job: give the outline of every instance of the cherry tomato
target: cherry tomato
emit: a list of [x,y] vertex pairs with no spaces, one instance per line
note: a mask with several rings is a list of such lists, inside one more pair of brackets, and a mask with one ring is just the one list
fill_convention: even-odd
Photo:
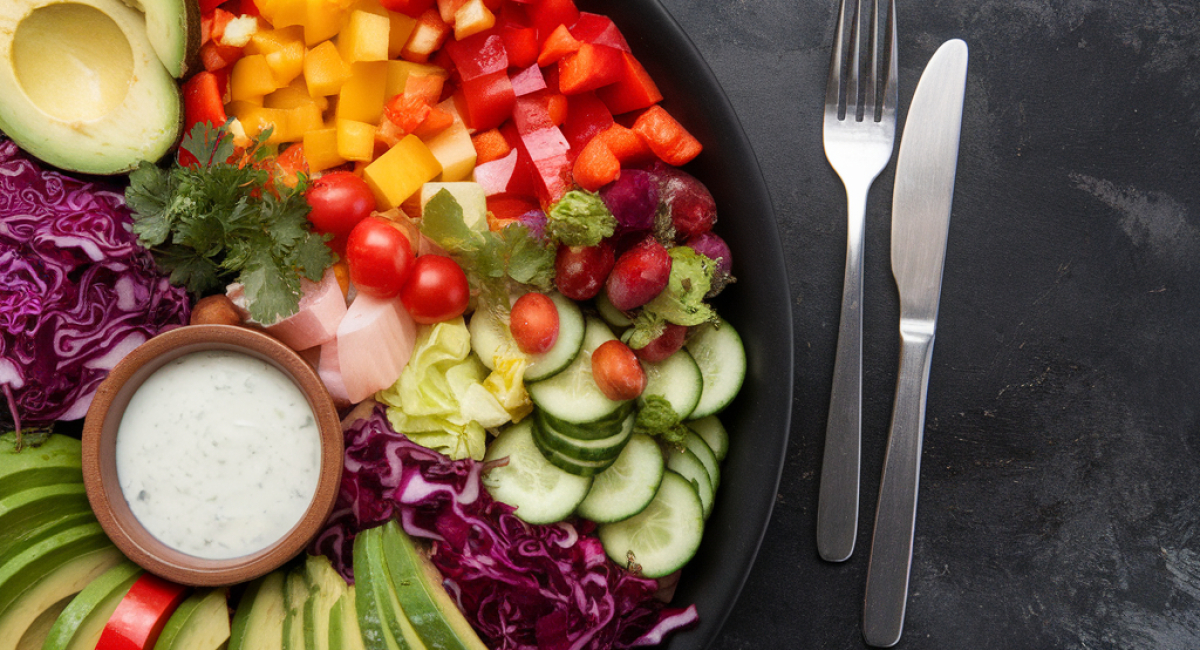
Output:
[[559,333],[559,315],[554,302],[545,294],[534,292],[522,295],[513,305],[510,314],[510,329],[519,349],[528,354],[540,354],[549,350],[557,340]]
[[365,181],[350,171],[337,171],[323,175],[314,181],[304,195],[310,207],[309,220],[318,231],[333,234],[337,237],[345,237],[363,219],[370,215],[376,206],[374,195]]
[[377,297],[386,298],[398,295],[414,267],[414,255],[411,243],[406,234],[386,218],[371,216],[359,222],[349,234],[346,247],[346,257],[351,281],[359,291]]
[[460,266],[451,258],[439,255],[427,254],[416,258],[411,275],[401,290],[400,297],[406,309],[415,321],[422,324],[432,324],[461,316],[467,308],[470,295],[467,278]]
[[633,399],[641,395],[647,385],[647,377],[634,352],[624,343],[618,340],[611,340],[602,344],[593,351],[591,359],[593,377],[598,387],[609,399],[617,401]]

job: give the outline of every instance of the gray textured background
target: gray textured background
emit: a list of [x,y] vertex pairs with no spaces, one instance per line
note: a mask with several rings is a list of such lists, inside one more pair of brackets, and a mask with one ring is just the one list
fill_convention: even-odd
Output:
[[[1200,2],[1132,0],[899,0],[902,112],[930,55],[946,38],[964,38],[971,52],[959,169],[931,382],[911,594],[902,648],[1053,648],[1200,649],[1200,428],[1197,416],[1200,332]],[[887,260],[892,166],[876,182],[868,212],[864,404],[864,493],[858,550],[848,563],[833,566],[817,559],[814,538],[817,486],[844,263],[845,203],[840,183],[822,157],[820,117],[836,8],[833,0],[662,0],[705,56],[737,110],[771,189],[786,254],[796,317],[796,389],[791,443],[774,515],[755,568],[714,648],[856,648],[874,505],[897,363],[896,296]]]

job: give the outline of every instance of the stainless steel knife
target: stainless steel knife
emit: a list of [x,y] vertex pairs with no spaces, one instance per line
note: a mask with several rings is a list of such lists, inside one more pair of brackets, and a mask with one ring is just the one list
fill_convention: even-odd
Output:
[[892,210],[891,262],[899,292],[901,349],[896,392],[872,540],[864,604],[863,634],[867,644],[887,648],[897,643],[902,633],[912,555],[926,400],[955,177],[969,49],[962,40],[947,41],[936,51],[919,80],[906,120],[897,161]]

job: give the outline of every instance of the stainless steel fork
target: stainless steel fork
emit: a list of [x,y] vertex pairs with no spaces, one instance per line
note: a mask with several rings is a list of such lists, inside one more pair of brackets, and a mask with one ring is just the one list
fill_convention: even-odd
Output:
[[[847,253],[838,338],[822,468],[817,519],[817,547],[823,560],[839,562],[848,559],[854,550],[857,529],[861,443],[863,253],[866,203],[871,184],[891,159],[895,133],[897,94],[897,44],[894,0],[864,0],[841,0],[825,101],[823,134],[826,157],[845,185],[848,208]],[[880,13],[886,9],[886,27],[880,31]],[[870,32],[864,40],[864,28]]]

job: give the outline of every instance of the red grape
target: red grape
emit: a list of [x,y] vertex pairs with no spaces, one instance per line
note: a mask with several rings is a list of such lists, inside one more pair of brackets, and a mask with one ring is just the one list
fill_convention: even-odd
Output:
[[560,292],[570,299],[579,301],[592,299],[599,293],[614,266],[615,256],[611,246],[606,240],[597,245],[583,247],[560,245],[556,254],[555,269],[555,283]]
[[643,347],[634,350],[635,354],[641,359],[648,362],[657,362],[665,360],[679,350],[684,344],[687,332],[687,327],[667,322],[662,333]]
[[670,214],[679,242],[711,230],[717,218],[716,205],[715,201],[704,184],[687,172],[662,164],[658,164],[651,170],[658,180],[660,191],[660,199]]
[[648,237],[621,255],[616,262],[606,282],[606,292],[613,306],[622,311],[627,311],[644,305],[660,293],[668,285],[672,260],[666,248],[654,239]]

